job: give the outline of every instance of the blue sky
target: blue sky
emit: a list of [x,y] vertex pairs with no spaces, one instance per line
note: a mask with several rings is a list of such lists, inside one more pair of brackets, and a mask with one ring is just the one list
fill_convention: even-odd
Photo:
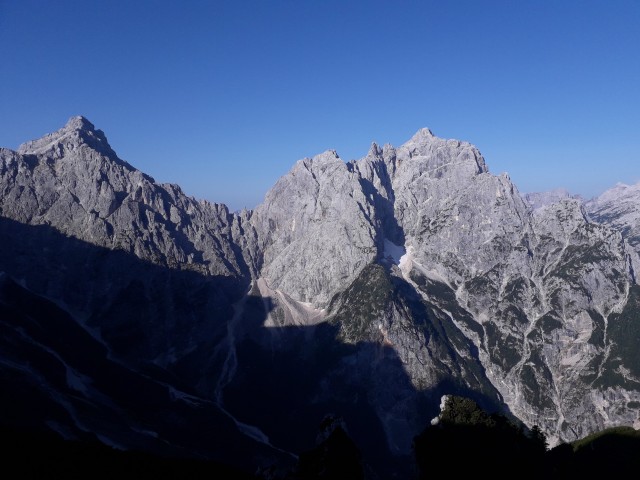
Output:
[[101,128],[120,157],[162,182],[178,183],[190,196],[227,204],[232,209],[256,207],[270,187],[300,159],[334,148],[345,161],[365,156],[372,141],[399,146],[424,126],[438,136],[469,141],[479,148],[493,174],[508,172],[521,193],[562,187],[590,198],[619,182],[640,182],[640,0],[368,1],[299,0],[295,1],[0,0],[0,146],[11,148],[62,127],[71,116],[82,115]]

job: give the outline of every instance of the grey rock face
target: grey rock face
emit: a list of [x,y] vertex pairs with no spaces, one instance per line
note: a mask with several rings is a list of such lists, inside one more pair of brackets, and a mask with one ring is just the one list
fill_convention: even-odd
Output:
[[594,221],[608,225],[614,228],[622,233],[626,240],[636,251],[640,251],[640,183],[633,185],[628,185],[619,183],[596,198],[586,202],[585,208],[589,215]]
[[572,198],[578,200],[583,200],[581,196],[572,194],[565,189],[561,188],[545,192],[533,192],[522,195],[523,197],[533,210],[536,210],[547,206],[562,200]]
[[[613,345],[608,322],[624,309],[633,280],[633,261],[621,236],[615,230],[588,221],[580,199],[561,192],[536,198],[534,208],[519,193],[506,175],[491,176],[479,151],[467,143],[436,138],[427,130],[422,130],[400,148],[373,146],[366,158],[325,172],[330,174],[331,184],[340,184],[347,173],[358,174],[363,193],[371,192],[364,211],[369,222],[346,220],[338,230],[331,219],[321,224],[327,228],[315,232],[328,240],[325,248],[319,248],[313,261],[331,262],[335,259],[330,238],[336,230],[348,232],[337,244],[365,235],[376,248],[378,262],[385,258],[384,242],[393,239],[404,254],[399,266],[400,275],[430,307],[439,306],[443,319],[476,348],[485,374],[510,408],[524,423],[543,427],[553,443],[576,438],[603,427],[627,422],[639,412],[633,407],[602,408],[601,395],[629,399],[638,397],[635,389],[603,392],[593,388],[591,382],[607,374],[605,366]],[[357,268],[332,284],[329,292],[343,291],[329,310],[329,318],[341,318],[343,340],[354,342],[365,340],[392,343],[416,389],[428,389],[438,384],[437,376],[464,362],[452,359],[443,370],[440,356],[421,347],[434,339],[415,327],[417,320],[406,313],[412,309],[396,307],[375,308],[366,315],[351,315],[348,322],[341,313],[346,288],[362,271]],[[287,177],[285,199],[310,189],[297,186],[295,174]],[[455,376],[470,385],[474,376],[459,369]],[[295,265],[299,250],[287,259],[279,261],[281,265]],[[296,286],[288,291],[301,300],[319,300],[298,295]],[[345,190],[351,199],[356,184],[353,180]],[[258,210],[271,208],[271,196]],[[594,408],[601,412],[597,417],[585,414]],[[317,189],[312,192],[321,203],[323,194]],[[282,193],[282,183],[275,188]]]
[[[347,405],[351,400],[329,386],[341,384],[374,412],[392,452],[407,453],[412,436],[426,424],[444,395],[470,391],[490,404],[507,409],[528,426],[540,425],[552,444],[572,440],[611,425],[640,425],[640,360],[633,345],[640,328],[637,245],[640,241],[637,187],[624,186],[587,203],[564,192],[522,196],[506,174],[492,175],[478,149],[465,142],[438,138],[425,128],[400,147],[373,145],[365,158],[345,164],[333,150],[299,161],[268,193],[256,210],[231,213],[225,206],[192,200],[175,185],[160,185],[116,156],[102,132],[79,116],[57,132],[21,146],[17,152],[0,149],[0,216],[7,221],[2,238],[19,251],[22,226],[46,228],[82,242],[87,259],[66,264],[59,257],[73,249],[51,246],[56,254],[38,253],[49,237],[28,241],[21,254],[0,256],[3,269],[38,293],[61,301],[127,361],[143,359],[183,376],[201,395],[211,395],[232,414],[248,416],[266,432],[277,437],[291,400],[278,397],[269,420],[233,401],[244,390],[269,399],[272,394],[258,388],[268,376],[275,384],[297,369],[290,352],[299,352],[309,378],[295,403]],[[116,350],[119,332],[129,330],[139,335],[126,352]],[[106,261],[118,252],[129,257],[127,261]],[[322,335],[326,357],[315,356]],[[328,346],[334,328],[340,346]],[[91,272],[81,283],[68,278]],[[418,412],[426,401],[434,411]]]
[[260,240],[260,248],[263,257],[262,274],[271,288],[285,291],[299,301],[325,305],[340,287],[348,283],[359,271],[376,258],[376,226],[378,222],[371,198],[367,197],[361,188],[359,174],[341,160],[334,151],[329,151],[310,159],[300,160],[288,174],[281,178],[267,194],[264,203],[257,207],[251,220]]
[[107,142],[103,133],[82,117],[74,117],[61,130],[34,141],[23,144],[16,153],[3,149],[1,155],[2,194],[0,198],[0,213],[5,217],[31,225],[49,225],[66,234],[107,248],[124,250],[153,263],[221,275],[249,275],[255,263],[251,257],[244,258],[235,247],[251,240],[251,234],[244,234],[247,216],[230,214],[226,206],[197,201],[186,196],[177,185],[158,185],[149,177],[118,158]]
[[84,118],[75,116],[63,128],[38,140],[24,144],[15,152],[6,149],[0,150],[0,212],[3,221],[4,269],[36,293],[56,300],[79,318],[113,349],[131,362],[152,361],[164,366],[179,363],[182,357],[200,348],[226,330],[225,321],[232,313],[230,303],[245,291],[257,266],[254,256],[256,236],[249,222],[250,212],[232,214],[226,206],[198,201],[185,195],[177,185],[161,185],[117,157],[103,134]]
[[[509,303],[514,307],[520,305],[523,321],[521,332],[522,346],[519,360],[507,376],[519,375],[519,379],[514,381],[512,391],[523,398],[515,401],[514,414],[527,419],[528,404],[535,404],[539,407],[527,422],[542,425],[550,435],[552,444],[559,440],[569,440],[620,421],[613,409],[600,416],[591,416],[587,421],[585,408],[597,409],[597,402],[591,397],[594,392],[592,381],[604,375],[603,362],[610,350],[609,321],[626,304],[631,285],[630,264],[625,245],[620,235],[611,229],[588,222],[580,203],[575,200],[563,200],[539,212],[533,219],[533,238],[529,245],[532,253],[531,276],[522,275],[518,280],[525,289],[517,288],[510,292]],[[519,300],[522,293],[530,300],[526,302]]]

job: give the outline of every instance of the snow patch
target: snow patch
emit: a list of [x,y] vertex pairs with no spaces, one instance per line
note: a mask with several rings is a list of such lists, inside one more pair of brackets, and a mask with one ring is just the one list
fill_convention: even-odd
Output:
[[397,265],[399,265],[403,257],[406,253],[406,250],[404,246],[397,245],[386,238],[384,240],[384,257],[392,261]]
[[404,277],[407,278],[411,269],[413,264],[414,252],[414,246],[408,246],[405,253],[399,258],[398,265]]

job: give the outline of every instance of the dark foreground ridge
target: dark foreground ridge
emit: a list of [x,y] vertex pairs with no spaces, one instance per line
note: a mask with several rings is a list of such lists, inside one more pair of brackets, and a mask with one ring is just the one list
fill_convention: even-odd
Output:
[[[569,444],[562,444],[547,450],[546,439],[537,427],[527,433],[501,415],[485,413],[469,398],[450,396],[436,426],[430,424],[414,441],[415,467],[405,480],[427,480],[439,475],[462,476],[489,476],[493,478],[557,479],[588,478],[595,476],[626,476],[640,468],[640,434],[632,428],[613,428]],[[347,433],[341,420],[328,416],[320,427],[320,439],[316,447],[301,454],[296,466],[283,472],[266,466],[253,474],[221,462],[157,455],[140,451],[125,451],[109,447],[98,441],[65,441],[55,434],[1,426],[0,439],[3,445],[3,468],[8,472],[18,473],[20,478],[85,478],[186,479],[275,480],[384,479],[363,464],[359,449]]]
[[79,441],[63,440],[58,435],[13,428],[0,426],[0,441],[3,446],[3,471],[7,474],[16,475],[12,478],[36,479],[55,478],[81,478],[104,479],[124,478],[139,479],[205,479],[258,480],[262,478],[226,464],[213,461],[159,456],[140,451],[124,451],[109,447],[98,441]]

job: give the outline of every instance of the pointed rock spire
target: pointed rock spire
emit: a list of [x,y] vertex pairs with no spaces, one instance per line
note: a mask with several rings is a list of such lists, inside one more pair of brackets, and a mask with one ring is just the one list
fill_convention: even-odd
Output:
[[376,142],[372,142],[368,153],[367,156],[371,156],[376,157],[382,154],[382,150],[378,145]]
[[424,143],[425,141],[429,141],[434,138],[435,138],[435,136],[429,128],[423,128],[419,130],[418,130],[409,141],[409,142],[420,143]]
[[22,154],[32,154],[45,155],[51,158],[60,158],[82,146],[86,146],[102,154],[115,160],[118,159],[117,155],[110,146],[102,130],[96,129],[92,123],[83,116],[75,116],[70,118],[64,127],[39,139],[24,143],[19,147],[18,152]]
[[95,131],[95,127],[89,120],[82,116],[75,116],[70,118],[63,129],[66,130],[80,130]]

